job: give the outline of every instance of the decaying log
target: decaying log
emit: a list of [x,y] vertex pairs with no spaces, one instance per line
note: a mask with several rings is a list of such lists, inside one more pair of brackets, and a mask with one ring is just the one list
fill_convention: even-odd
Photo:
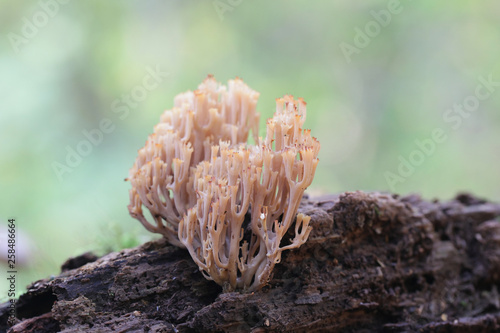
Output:
[[262,290],[251,293],[222,293],[222,288],[204,278],[186,251],[169,245],[163,240],[148,243],[96,259],[87,254],[82,258],[68,262],[63,273],[52,279],[37,281],[18,299],[16,311],[18,320],[14,326],[8,326],[8,304],[0,305],[0,331],[19,332],[323,332],[407,332],[412,331],[435,332],[500,332],[500,205],[463,194],[448,202],[426,201],[417,196],[398,197],[388,194],[354,192],[314,199],[304,198],[299,211],[312,217],[313,230],[307,243],[297,250],[284,252],[282,262],[276,266],[271,280]]

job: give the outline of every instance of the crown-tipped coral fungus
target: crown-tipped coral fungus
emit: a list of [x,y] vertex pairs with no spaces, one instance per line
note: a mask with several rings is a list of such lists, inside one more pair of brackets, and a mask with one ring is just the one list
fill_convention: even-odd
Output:
[[[146,144],[141,150],[129,178],[132,183],[130,213],[141,221],[148,230],[161,233],[174,245],[186,247],[204,275],[227,289],[257,290],[267,282],[276,263],[280,261],[282,251],[298,247],[306,241],[311,230],[309,217],[297,213],[304,190],[311,184],[318,161],[319,142],[302,128],[306,117],[306,104],[302,99],[294,100],[292,95],[277,99],[276,113],[267,122],[265,139],[259,138],[255,146],[245,145],[250,128],[255,136],[258,130],[258,114],[254,111],[258,93],[250,89],[240,80],[230,81],[228,91],[209,76],[195,93],[189,92],[176,96],[174,109],[165,112]],[[149,223],[143,215],[142,205],[149,209],[156,224]],[[285,234],[295,224],[293,239],[283,241]]]

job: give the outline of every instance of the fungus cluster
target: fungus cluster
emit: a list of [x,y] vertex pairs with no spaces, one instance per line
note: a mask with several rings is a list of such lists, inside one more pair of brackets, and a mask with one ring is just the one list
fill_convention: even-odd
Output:
[[[318,161],[319,143],[303,126],[306,116],[306,103],[301,99],[295,100],[288,95],[276,100],[276,113],[267,121],[265,138],[257,138],[259,115],[255,110],[259,94],[251,89],[239,79],[230,80],[227,88],[217,83],[210,75],[194,92],[187,92],[176,96],[173,110],[166,110],[139,154],[128,178],[131,183],[129,212],[150,231],[164,235],[171,244],[186,248],[206,278],[214,281],[228,290],[242,289],[249,291],[257,290],[267,282],[276,263],[280,261],[282,251],[298,247],[306,241],[310,233],[309,218],[297,212],[304,190],[311,184]],[[250,129],[255,139],[256,145],[246,145]],[[285,234],[294,225],[293,239],[284,239]],[[143,206],[150,210],[151,220],[144,215]]]

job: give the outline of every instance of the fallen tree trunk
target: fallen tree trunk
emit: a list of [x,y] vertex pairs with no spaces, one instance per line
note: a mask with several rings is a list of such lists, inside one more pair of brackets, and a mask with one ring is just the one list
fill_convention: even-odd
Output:
[[[398,197],[385,194],[354,192],[312,200],[304,198],[299,211],[312,217],[313,230],[307,243],[297,250],[284,252],[282,262],[276,266],[272,279],[261,291],[250,293],[222,293],[221,287],[204,278],[186,251],[169,245],[162,240],[107,255],[98,259],[85,256],[66,263],[65,271],[53,279],[37,281],[18,299],[16,311],[18,320],[8,332],[309,332],[362,331],[403,332],[420,330],[424,332],[500,332],[500,220],[500,205],[483,201],[465,194],[445,203],[423,201],[418,196]],[[0,330],[8,330],[8,303],[0,306]]]

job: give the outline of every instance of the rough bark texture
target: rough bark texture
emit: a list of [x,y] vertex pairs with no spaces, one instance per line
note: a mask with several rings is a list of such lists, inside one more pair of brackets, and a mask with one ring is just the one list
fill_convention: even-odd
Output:
[[418,196],[398,197],[384,194],[356,192],[310,200],[304,197],[300,211],[311,216],[313,229],[309,241],[298,250],[284,252],[282,263],[276,266],[273,278],[262,290],[252,293],[222,293],[221,287],[203,278],[186,251],[169,245],[162,241],[150,242],[136,248],[110,254],[96,260],[89,255],[66,263],[64,272],[55,278],[35,282],[17,302],[17,324],[9,328],[7,324],[7,304],[0,305],[0,331],[19,332],[198,332],[405,332],[412,331],[435,332],[500,332],[500,209],[500,205],[483,201],[468,195],[459,195],[455,200],[443,203],[423,201]]

